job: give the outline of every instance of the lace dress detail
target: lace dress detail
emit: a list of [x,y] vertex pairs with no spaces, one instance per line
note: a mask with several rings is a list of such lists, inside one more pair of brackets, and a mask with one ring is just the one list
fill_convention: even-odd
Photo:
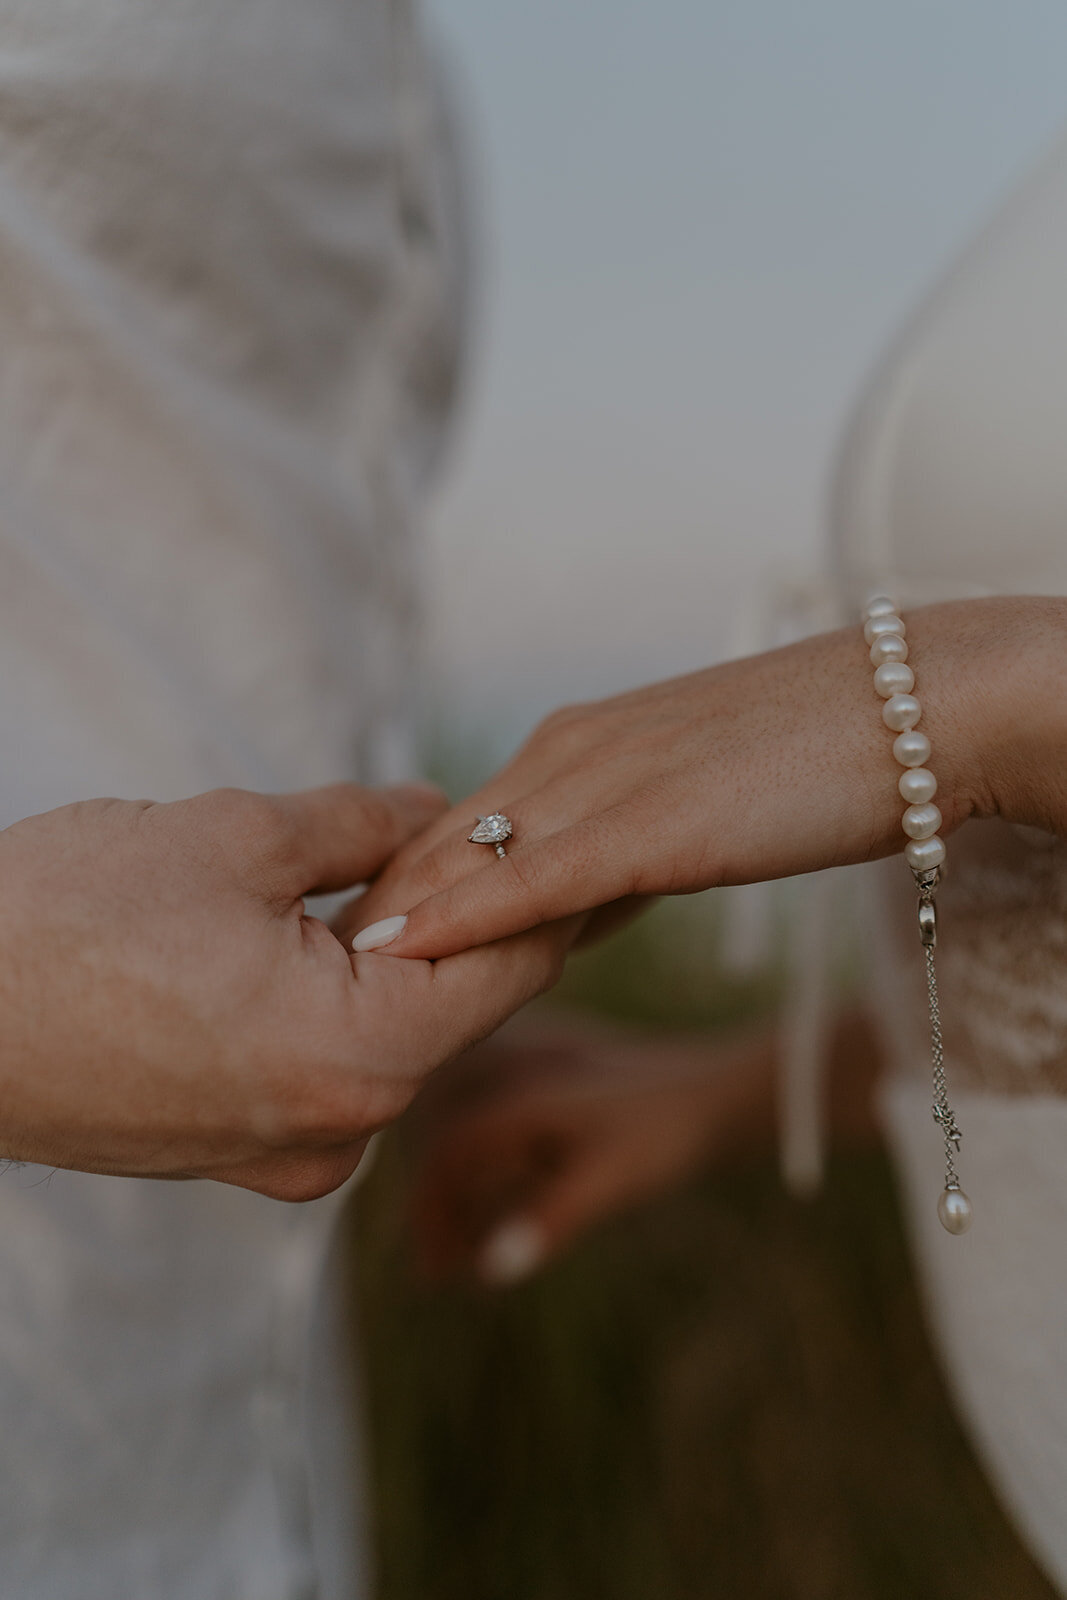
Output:
[[[1067,843],[1039,830],[986,822],[969,824],[955,835],[950,846],[950,869],[938,897],[942,934],[938,962],[950,1089],[989,1090],[1008,1095],[1067,1094]],[[910,875],[900,871],[886,875],[885,890],[891,902],[893,990],[898,998],[885,1019],[894,1037],[895,1065],[905,1074],[928,1077],[927,1019]]]

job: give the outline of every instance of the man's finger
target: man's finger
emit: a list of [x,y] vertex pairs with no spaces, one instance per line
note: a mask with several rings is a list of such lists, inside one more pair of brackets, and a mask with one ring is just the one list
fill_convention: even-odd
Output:
[[444,796],[431,786],[420,784],[377,790],[351,784],[338,784],[277,797],[277,804],[292,826],[286,873],[294,898],[304,894],[342,890],[376,873],[404,842],[429,825],[448,806]]
[[406,1064],[425,1071],[455,1057],[496,1030],[512,1014],[558,981],[567,955],[582,930],[584,918],[573,918],[529,931],[517,937],[464,950],[434,964],[389,962],[378,955],[355,954],[352,959],[357,982],[351,996],[356,1004],[377,1008],[392,1020],[393,1047]]

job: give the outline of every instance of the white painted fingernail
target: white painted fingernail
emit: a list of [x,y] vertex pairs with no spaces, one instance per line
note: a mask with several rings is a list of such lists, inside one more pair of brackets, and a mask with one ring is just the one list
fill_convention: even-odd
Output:
[[502,1225],[490,1236],[481,1253],[478,1265],[482,1280],[493,1286],[504,1286],[516,1283],[530,1276],[542,1262],[546,1253],[546,1241],[542,1228],[528,1219],[516,1219]]
[[379,949],[393,942],[403,931],[408,920],[406,915],[398,915],[381,920],[366,927],[353,938],[352,947],[355,952],[366,952]]
[[363,882],[352,885],[346,892],[348,895],[350,902],[363,897],[368,891],[370,886],[369,882]]

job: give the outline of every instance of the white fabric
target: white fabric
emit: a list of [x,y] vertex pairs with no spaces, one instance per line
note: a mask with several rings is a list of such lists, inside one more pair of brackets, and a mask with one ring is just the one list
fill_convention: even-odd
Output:
[[[458,220],[442,112],[403,0],[0,0],[0,822],[95,793],[171,798],[225,782],[275,789],[344,777],[396,777],[410,759],[406,722],[416,598],[412,520],[451,392],[457,332]],[[341,1377],[346,1341],[324,1285],[339,1197],[296,1209],[216,1185],[139,1182],[25,1169],[0,1173],[0,1589],[27,1600],[353,1600],[362,1590],[358,1498]]]
[[[944,936],[939,949],[951,1097],[965,1133],[960,1172],[976,1206],[973,1232],[960,1240],[943,1234],[933,1213],[943,1167],[930,1111],[928,1035],[911,878],[899,860],[872,870],[868,936],[885,938],[874,968],[883,980],[879,998],[897,1074],[887,1096],[891,1142],[898,1158],[915,1240],[951,1380],[994,1482],[1054,1580],[1067,1594],[1067,1388],[1062,1331],[1067,1321],[1067,1005],[1067,843],[985,822],[967,826],[949,845],[950,874],[942,891]],[[1067,148],[1064,143],[1012,199],[929,300],[897,343],[856,414],[844,451],[835,505],[835,538],[844,591],[855,608],[868,588],[888,581],[905,605],[935,598],[1009,592],[1067,594]]]
[[884,1100],[888,1129],[897,1153],[910,1226],[922,1258],[932,1320],[954,1392],[981,1459],[1024,1538],[1061,1587],[1067,1570],[1067,1518],[1063,1515],[1067,1475],[1067,1427],[1063,1426],[1067,1391],[1067,1345],[1062,1336],[1065,1309],[1064,1240],[1067,1235],[1067,1183],[1063,1174],[1067,1135],[1067,1100],[1047,1095],[1028,1097],[954,1090],[952,1100],[966,1134],[966,1189],[976,1201],[976,1222],[966,1236],[952,1237],[940,1226],[933,1203],[943,1154],[926,1084],[898,1077],[888,1085]]
[[837,554],[851,601],[859,602],[872,584],[896,583],[901,603],[985,593],[1063,593],[1067,587],[1067,452],[1063,447],[1067,402],[1067,317],[1063,316],[1064,270],[1067,259],[1067,148],[1058,147],[989,225],[926,301],[890,352],[856,411],[842,450],[832,525]]

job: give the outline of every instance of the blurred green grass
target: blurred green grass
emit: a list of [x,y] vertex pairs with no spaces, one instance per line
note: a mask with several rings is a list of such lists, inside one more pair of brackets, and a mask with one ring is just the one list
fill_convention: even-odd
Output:
[[[879,1152],[834,1158],[821,1197],[803,1206],[783,1195],[771,1158],[741,1174],[707,1173],[696,1183],[604,1228],[534,1282],[503,1294],[426,1290],[412,1277],[404,1230],[404,1152],[388,1140],[359,1207],[359,1259],[381,1574],[379,1600],[915,1600],[1055,1600],[1000,1512],[956,1422],[924,1331],[888,1164]],[[662,905],[613,940],[576,958],[562,990],[568,1004],[645,1026],[724,1028],[766,1013],[777,997],[775,975],[745,982],[717,976],[715,898]]]

